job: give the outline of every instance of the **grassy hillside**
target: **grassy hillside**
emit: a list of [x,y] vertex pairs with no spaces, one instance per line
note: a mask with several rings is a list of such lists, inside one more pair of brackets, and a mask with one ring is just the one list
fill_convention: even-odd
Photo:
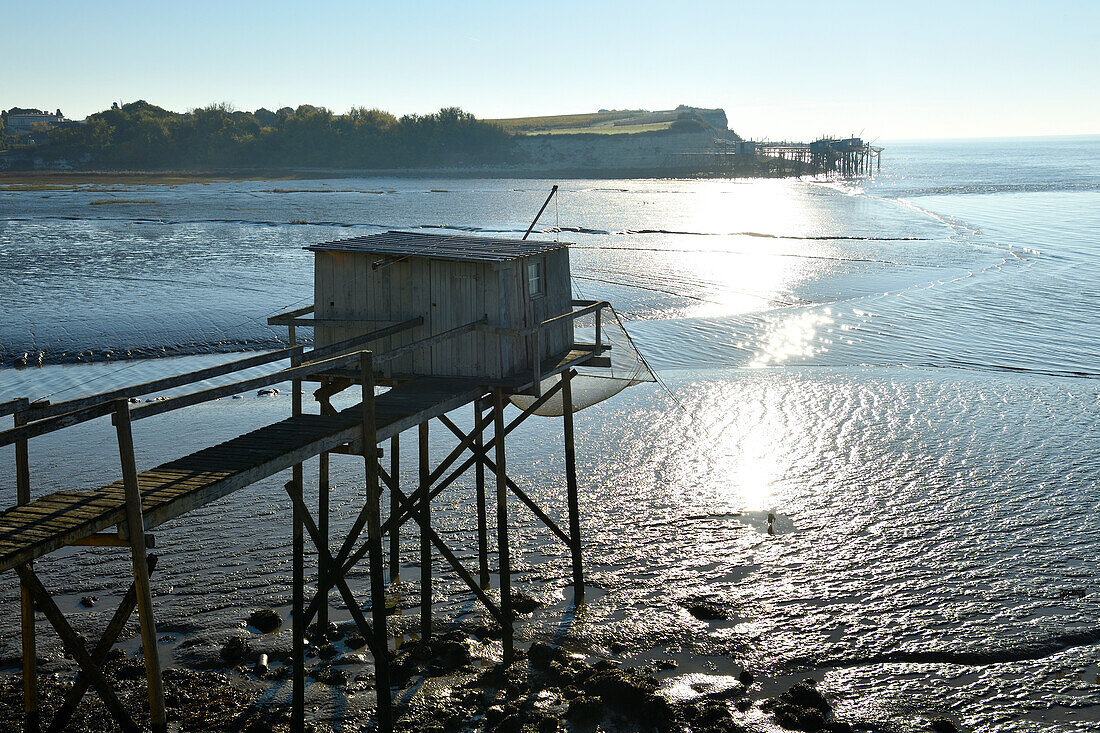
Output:
[[725,125],[714,122],[724,122],[725,116],[720,110],[707,110],[682,106],[674,110],[655,111],[643,110],[604,110],[594,113],[485,120],[499,125],[512,133],[527,135],[552,134],[623,134],[655,131],[669,129],[675,123],[695,122],[725,130]]

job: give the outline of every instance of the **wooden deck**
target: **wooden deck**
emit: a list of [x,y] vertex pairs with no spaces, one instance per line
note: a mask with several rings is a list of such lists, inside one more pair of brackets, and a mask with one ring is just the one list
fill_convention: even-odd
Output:
[[[362,439],[362,411],[358,405],[333,416],[302,415],[278,422],[138,474],[146,529],[154,527],[336,447]],[[119,481],[94,491],[59,491],[0,513],[0,571],[7,570],[125,522],[126,511],[123,482]],[[377,435],[379,442],[474,400],[485,392],[474,380],[421,377],[394,388],[375,398]]]

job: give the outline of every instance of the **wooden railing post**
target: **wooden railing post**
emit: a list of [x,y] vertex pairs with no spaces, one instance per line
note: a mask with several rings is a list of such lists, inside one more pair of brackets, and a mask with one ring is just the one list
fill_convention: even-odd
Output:
[[579,514],[579,500],[576,469],[572,397],[571,390],[571,382],[574,372],[569,368],[562,374],[563,428],[565,448],[568,512],[569,516],[569,543],[571,554],[574,591],[574,605],[581,605],[584,600],[584,588]]
[[508,528],[507,497],[508,491],[505,460],[505,447],[504,396],[503,389],[498,387],[493,390],[496,463],[496,498],[500,601],[503,653],[503,661],[506,668],[514,660],[512,601],[510,587],[510,561],[508,537]]
[[144,526],[142,502],[134,452],[134,448],[127,398],[114,401],[115,421],[124,484],[127,538],[130,544],[141,632],[142,650],[147,676],[152,728],[154,733],[165,733],[167,725],[164,695],[151,592]]
[[602,332],[601,317],[603,308],[601,306],[595,310],[595,345],[597,353],[602,353]]
[[[29,733],[36,733],[39,729],[39,705],[37,688],[35,606],[30,590],[25,583],[21,583],[21,604],[22,664],[25,730]],[[16,464],[17,504],[21,506],[31,502],[28,440],[24,439],[15,442]],[[13,417],[15,427],[20,427],[27,421],[23,412],[14,412]]]
[[384,579],[384,565],[380,511],[380,489],[378,473],[378,454],[375,415],[374,379],[372,353],[364,350],[360,355],[360,370],[363,390],[362,409],[363,434],[362,439],[366,473],[368,511],[367,516],[371,594],[372,630],[374,634],[375,674],[379,731],[389,733],[393,726],[391,693],[389,675],[388,638],[386,620],[387,615]]

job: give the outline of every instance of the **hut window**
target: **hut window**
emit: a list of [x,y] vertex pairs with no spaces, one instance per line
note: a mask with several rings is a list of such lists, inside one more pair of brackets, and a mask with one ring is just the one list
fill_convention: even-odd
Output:
[[529,293],[531,298],[537,298],[543,296],[545,292],[544,263],[542,258],[528,264]]

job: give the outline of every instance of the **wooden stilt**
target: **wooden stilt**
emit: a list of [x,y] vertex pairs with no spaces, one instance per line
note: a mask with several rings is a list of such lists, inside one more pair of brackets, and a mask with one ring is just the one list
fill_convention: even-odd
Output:
[[422,493],[419,508],[421,529],[420,534],[421,631],[421,641],[426,642],[430,641],[431,629],[432,590],[431,583],[432,563],[430,538],[426,528],[430,527],[430,500],[428,483],[430,479],[429,460],[429,429],[427,421],[419,424],[419,485]]
[[[390,548],[389,579],[391,583],[400,581],[400,530],[398,526],[393,526],[389,533]],[[393,436],[390,441],[390,475],[395,485],[400,486],[400,448],[399,434]],[[390,491],[390,511],[389,515],[391,518],[399,512],[399,502],[395,492]]]
[[[40,724],[36,669],[37,653],[36,648],[35,609],[29,589],[21,583],[21,604],[22,668],[22,683],[24,699],[24,728],[27,733],[37,733]],[[16,441],[16,469],[17,505],[24,505],[31,502],[28,440]],[[23,414],[17,411],[14,415],[14,426],[18,427],[26,423]]]
[[[319,534],[319,541],[324,547],[328,547],[329,541],[330,472],[330,454],[326,452],[320,454],[318,468],[318,513],[317,517]],[[329,614],[328,591],[323,589],[323,584],[319,583],[319,590],[323,595],[318,609],[317,622],[319,628],[327,628],[329,621]],[[324,559],[324,553],[318,553],[318,572],[319,578],[327,577],[331,569],[326,567]]]
[[[488,559],[487,513],[485,487],[485,468],[482,461],[478,460],[475,465],[476,485],[477,517],[479,576],[481,588],[486,589],[490,586]],[[479,400],[474,400],[474,429],[476,433],[474,441],[474,451],[480,455],[483,450],[482,408]]]
[[163,687],[151,593],[141,497],[135,460],[128,401],[123,399],[115,402],[115,419],[122,470],[126,502],[126,528],[131,550],[134,578],[142,641],[142,651],[146,669],[152,733],[166,733],[167,722]]
[[504,394],[502,388],[495,388],[493,392],[496,459],[496,494],[499,582],[501,598],[503,661],[505,666],[510,665],[514,659],[512,602],[510,587],[510,563],[508,539],[507,488],[505,469],[505,445]]
[[[290,490],[293,498],[292,517],[292,697],[290,730],[294,733],[303,733],[305,727],[304,714],[305,678],[305,644],[306,622],[304,611],[304,532],[302,511],[303,501],[303,464],[295,464],[292,468],[292,478]],[[302,389],[300,380],[293,380],[292,385],[292,414],[297,417],[302,411]],[[288,328],[290,345],[295,345],[296,337],[294,325]],[[300,356],[296,355],[291,360],[292,367],[300,365]]]
[[363,388],[363,449],[366,473],[368,513],[367,525],[371,582],[372,625],[375,638],[375,677],[379,730],[388,733],[393,729],[391,692],[389,678],[388,640],[386,629],[386,609],[385,586],[383,578],[384,566],[380,511],[380,489],[378,477],[378,457],[375,415],[374,382],[371,352],[363,352],[360,356],[360,369]]
[[300,466],[296,466],[293,471],[293,476],[289,489],[294,498],[292,525],[292,692],[291,729],[292,733],[302,733],[304,729],[305,659],[305,643],[306,621],[304,613],[304,538],[302,514],[299,508],[302,498],[302,479]]
[[584,589],[579,512],[579,500],[576,473],[574,433],[571,386],[572,370],[567,370],[562,376],[563,418],[563,428],[565,448],[570,547],[572,559],[574,594],[574,605],[581,605],[584,600]]

